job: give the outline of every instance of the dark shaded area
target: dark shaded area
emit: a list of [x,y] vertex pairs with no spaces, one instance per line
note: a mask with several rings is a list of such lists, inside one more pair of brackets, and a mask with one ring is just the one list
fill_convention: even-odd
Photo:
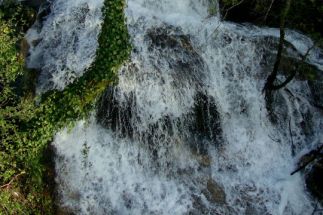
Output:
[[24,0],[26,1],[22,1],[22,4],[26,6],[34,8],[36,10],[38,10],[41,6],[43,4],[49,1],[45,0]]
[[306,185],[309,190],[313,196],[314,196],[321,201],[323,201],[323,159],[321,159],[315,163],[312,167],[308,174],[306,176]]
[[100,99],[97,114],[97,119],[100,124],[107,128],[111,129],[119,135],[124,136],[133,137],[133,125],[131,121],[134,114],[133,112],[135,105],[135,101],[131,93],[126,102],[121,102],[118,100],[119,94],[115,87],[108,87],[108,88]]
[[[226,14],[225,20],[242,23],[247,22],[259,25],[265,25],[273,27],[279,27],[281,11],[285,2],[281,0],[274,0],[270,10],[269,10],[272,0],[263,1],[265,0],[245,0],[240,4],[235,7],[233,1],[224,0],[220,0],[220,10],[223,18]],[[302,31],[303,33],[307,34],[323,36],[323,0],[315,0],[311,1],[307,0],[293,0],[289,14],[286,19],[286,24],[287,28],[289,28]]]
[[21,32],[26,32],[35,21],[36,19],[37,14],[37,10],[27,5],[24,5],[21,3],[13,1],[4,1],[4,2],[0,7],[0,14],[2,15],[2,19],[7,21],[11,21],[13,24],[12,26],[15,31],[16,34],[23,33]]
[[[171,137],[174,125],[181,131],[183,136],[193,139],[192,143],[194,146],[198,142],[208,140],[215,140],[218,135],[220,128],[218,114],[214,100],[201,91],[195,97],[195,103],[192,112],[180,118],[174,118],[171,116],[165,116],[154,124],[148,125],[148,129],[144,132],[140,129],[140,134],[136,126],[140,126],[140,119],[136,113],[136,99],[134,93],[123,94],[114,87],[109,87],[101,98],[98,105],[97,119],[100,124],[107,128],[111,129],[122,137],[128,137],[132,138],[140,136],[140,141],[147,141],[148,144],[168,141],[165,138],[165,133]],[[145,39],[148,45],[148,53],[151,54],[150,60],[151,65],[156,69],[156,74],[165,72],[169,72],[173,79],[172,83],[175,89],[180,91],[182,87],[188,85],[199,89],[204,76],[204,72],[206,68],[204,61],[194,49],[191,43],[189,36],[184,34],[181,29],[173,26],[165,25],[161,27],[153,28],[146,33]],[[138,73],[138,68],[130,64],[127,68],[130,72]],[[125,99],[120,100],[120,96],[125,96]],[[160,84],[164,84],[162,79]],[[189,131],[190,134],[183,133]]]
[[55,166],[55,158],[56,154],[54,146],[50,143],[44,150],[42,154],[41,161],[45,168],[44,170],[44,174],[41,176],[44,178],[42,178],[44,186],[44,195],[50,197],[48,198],[53,199],[54,205],[52,205],[54,214],[57,214],[57,209],[59,208],[57,200],[57,195],[55,177],[56,177]]
[[205,93],[201,92],[198,92],[195,97],[194,107],[192,113],[188,117],[188,124],[190,135],[189,141],[192,148],[195,151],[199,154],[208,154],[207,142],[209,141],[217,145],[222,142],[222,131],[220,118],[215,102],[214,98],[209,96]]
[[[232,1],[224,0],[220,0],[219,2],[221,14],[225,19],[230,21],[237,22],[249,22],[257,24],[267,24],[266,20],[275,20],[275,22],[279,22],[279,13],[275,14],[272,12],[268,13],[268,17],[265,21],[266,14],[271,2],[270,1],[256,0],[244,0],[241,4],[235,3]],[[271,11],[279,12],[284,3],[280,0],[275,0]]]
[[316,80],[308,81],[308,85],[310,88],[312,94],[313,100],[312,102],[314,106],[322,110],[323,110],[323,79],[321,80]]
[[188,113],[180,118],[174,118],[170,116],[165,116],[163,117],[155,123],[148,125],[148,129],[144,131],[140,128],[141,124],[140,117],[137,116],[136,99],[132,93],[125,95],[127,98],[121,102],[118,98],[121,96],[117,89],[113,87],[109,87],[99,101],[97,115],[97,120],[100,124],[116,133],[119,137],[126,138],[135,138],[148,145],[151,150],[152,150],[153,156],[157,158],[157,152],[155,146],[161,143],[167,144],[171,142],[168,138],[172,138],[174,129],[176,129],[181,137],[188,142],[193,151],[198,154],[208,154],[208,144],[210,143],[218,145],[222,142],[222,132],[220,118],[214,99],[203,92],[198,92],[195,97],[194,105],[191,112]]
[[148,44],[148,50],[152,55],[151,59],[151,63],[155,68],[156,70],[161,72],[164,70],[169,71],[174,78],[174,87],[178,88],[187,83],[191,84],[195,86],[200,86],[202,81],[204,77],[204,72],[207,68],[203,60],[196,51],[192,45],[189,35],[185,35],[182,31],[181,28],[168,25],[165,25],[148,30],[147,35],[144,37]]
[[201,135],[206,138],[210,140],[215,140],[217,136],[221,133],[221,129],[219,113],[218,113],[214,98],[207,95],[199,91],[195,97],[194,116],[195,114],[195,126],[192,127],[192,131]]

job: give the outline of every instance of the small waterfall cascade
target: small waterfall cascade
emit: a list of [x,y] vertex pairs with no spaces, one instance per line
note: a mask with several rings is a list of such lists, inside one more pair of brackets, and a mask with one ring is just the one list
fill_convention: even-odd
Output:
[[[79,121],[72,130],[65,129],[56,135],[53,143],[56,153],[57,192],[61,208],[77,214],[251,214],[311,214],[315,204],[307,191],[301,174],[290,175],[301,155],[312,149],[323,140],[322,130],[323,126],[322,114],[312,104],[312,92],[306,81],[296,78],[284,89],[275,94],[272,109],[273,114],[269,113],[262,89],[274,62],[280,30],[220,21],[219,17],[210,15],[210,0],[128,0],[125,11],[133,49],[130,60],[120,69],[118,85],[109,87],[98,103],[98,107],[89,121]],[[32,44],[29,66],[41,69],[38,91],[43,92],[49,89],[61,89],[76,78],[90,65],[94,58],[98,34],[100,30],[102,0],[82,0],[68,1],[54,0],[52,4],[50,13],[38,28],[31,29],[28,34],[29,40]],[[310,39],[294,31],[287,31],[287,42],[286,61],[300,58],[314,44]],[[323,70],[322,50],[315,48],[310,52],[307,62],[319,71]]]
[[53,89],[63,90],[65,86],[72,82],[77,78],[81,77],[86,69],[90,66],[94,59],[96,50],[98,46],[97,38],[101,28],[102,18],[101,8],[103,7],[103,0],[94,0],[89,1],[83,0],[68,1],[62,0],[47,0],[46,3],[42,4],[39,11],[38,19],[32,28],[27,32],[26,37],[30,46],[30,55],[27,60],[27,66],[40,71],[38,80],[36,93],[40,94]]

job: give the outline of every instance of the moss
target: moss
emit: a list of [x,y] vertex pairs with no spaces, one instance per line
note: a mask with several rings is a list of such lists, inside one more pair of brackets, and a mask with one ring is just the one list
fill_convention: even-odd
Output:
[[[99,45],[94,63],[83,76],[62,91],[52,91],[48,92],[40,98],[36,98],[37,106],[33,94],[33,83],[35,79],[35,72],[23,69],[24,60],[16,45],[21,38],[24,27],[20,26],[24,21],[18,22],[16,17],[0,16],[1,31],[0,36],[1,43],[0,52],[1,85],[0,112],[0,126],[1,130],[0,139],[0,185],[10,183],[10,185],[1,187],[0,206],[6,210],[13,211],[18,215],[22,211],[26,214],[53,214],[52,195],[46,191],[49,187],[45,176],[49,174],[46,151],[48,144],[52,141],[53,135],[63,127],[70,126],[77,120],[87,118],[95,106],[96,100],[109,85],[117,81],[116,73],[123,62],[127,60],[131,49],[123,10],[125,6],[125,0],[105,0],[103,10],[104,20],[99,38]],[[23,76],[28,90],[18,95],[14,84],[19,76]],[[13,190],[18,190],[21,198],[15,198]],[[15,177],[23,172],[23,176]],[[17,23],[19,27],[13,28]],[[16,212],[11,208],[17,208]]]
[[218,7],[217,2],[217,0],[209,0],[208,3],[208,12],[209,16],[213,16],[217,14],[218,10],[217,5]]

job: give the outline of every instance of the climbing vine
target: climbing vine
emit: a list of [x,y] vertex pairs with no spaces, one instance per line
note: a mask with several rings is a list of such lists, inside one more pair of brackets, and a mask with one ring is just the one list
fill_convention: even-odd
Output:
[[[19,96],[20,80],[31,75],[32,71],[24,69],[24,60],[16,45],[23,36],[23,28],[16,26],[18,18],[5,19],[5,10],[1,7],[0,26],[0,70],[1,74],[0,85],[0,130],[0,211],[6,214],[51,214],[53,209],[52,196],[49,192],[50,188],[45,179],[47,173],[45,152],[55,133],[64,127],[73,125],[76,120],[87,118],[95,106],[96,101],[109,84],[114,84],[117,80],[116,73],[121,65],[127,60],[131,49],[124,14],[125,0],[105,0],[103,10],[104,18],[101,32],[98,39],[99,45],[94,62],[81,78],[61,91],[54,90],[50,91],[38,98],[34,98],[31,93],[25,92]],[[19,3],[13,6],[22,8]],[[26,17],[19,17],[26,20]]]

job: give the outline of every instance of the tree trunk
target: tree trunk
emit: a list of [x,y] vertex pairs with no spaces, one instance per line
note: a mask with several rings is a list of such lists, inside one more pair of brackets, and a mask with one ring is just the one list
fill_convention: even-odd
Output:
[[280,37],[276,59],[272,73],[268,76],[267,80],[263,89],[263,91],[265,91],[269,90],[269,91],[273,90],[274,86],[274,82],[276,79],[278,73],[278,69],[280,64],[282,53],[284,48],[285,34],[285,24],[286,18],[290,9],[291,1],[293,0],[286,0],[286,4],[285,7],[282,12],[280,22]]

